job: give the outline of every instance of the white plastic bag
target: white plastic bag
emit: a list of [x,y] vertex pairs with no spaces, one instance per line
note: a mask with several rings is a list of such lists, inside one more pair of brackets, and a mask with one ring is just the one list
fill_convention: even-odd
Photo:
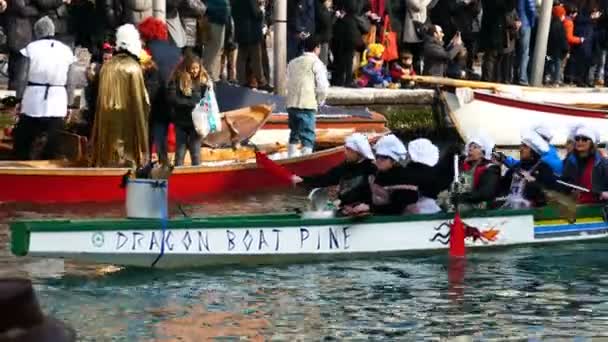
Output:
[[201,100],[193,110],[192,115],[193,124],[197,133],[203,138],[210,134],[221,130],[221,117],[212,82],[210,83],[205,94]]

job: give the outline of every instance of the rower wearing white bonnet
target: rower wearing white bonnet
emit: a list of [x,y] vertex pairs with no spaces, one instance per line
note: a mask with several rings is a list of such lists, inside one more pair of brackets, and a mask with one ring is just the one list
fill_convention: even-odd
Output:
[[[547,143],[549,147],[549,149],[541,154],[541,160],[551,167],[552,171],[558,176],[562,175],[563,169],[563,164],[562,160],[559,155],[558,150],[552,145],[550,143],[553,137],[553,133],[551,129],[543,125],[537,125],[526,131],[530,131],[535,133]],[[516,167],[519,161],[511,157],[506,157],[503,163],[508,167]],[[526,134],[530,133],[523,133]]]

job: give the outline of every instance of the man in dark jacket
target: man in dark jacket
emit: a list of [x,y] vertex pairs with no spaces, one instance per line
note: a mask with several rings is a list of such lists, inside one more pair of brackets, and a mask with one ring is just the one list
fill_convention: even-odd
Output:
[[287,60],[288,62],[297,57],[303,53],[303,43],[305,39],[314,34],[315,30],[315,0],[293,0],[288,1],[287,8],[288,11],[287,16]]
[[7,10],[7,26],[6,24],[7,43],[9,51],[9,80],[8,89],[13,90],[22,89],[25,82],[26,73],[25,66],[26,58],[20,52],[32,39],[33,21],[41,14],[32,0],[9,0]]
[[71,3],[71,0],[33,0],[40,13],[40,16],[48,16],[53,22],[55,26],[55,38],[69,46],[73,46],[74,41],[68,26],[68,7]]
[[332,80],[332,84],[336,86],[353,86],[353,62],[355,51],[360,51],[364,50],[364,43],[362,37],[363,33],[358,24],[356,17],[363,15],[363,5],[361,1],[357,0],[334,0],[334,8],[336,12],[336,20],[333,29],[333,37],[331,43],[331,50],[334,56]]
[[[481,0],[455,0],[451,2],[450,12],[451,14],[451,20],[456,30],[461,33],[461,38],[465,47],[467,50],[467,60],[466,64],[467,72],[472,72],[474,60],[478,50],[479,21],[478,20],[481,10]],[[446,39],[452,39],[448,35]]]
[[444,35],[441,27],[433,24],[429,29],[428,36],[425,41],[424,48],[424,69],[423,74],[426,75],[442,77],[444,76],[447,68],[448,62],[455,58],[458,53],[464,48],[459,34],[455,35],[449,44],[447,49],[442,45],[444,44],[443,39]]
[[556,6],[553,8],[552,21],[551,20],[547,49],[547,56],[546,73],[550,80],[551,84],[558,85],[561,80],[561,69],[562,61],[566,56],[568,54],[569,48],[564,27],[562,22],[565,18],[565,9],[561,6]]
[[238,45],[237,68],[237,77],[240,84],[244,86],[250,86],[247,71],[249,69],[258,82],[258,89],[267,90],[271,90],[265,77],[263,72],[262,59],[262,52],[263,26],[264,14],[258,5],[256,0],[231,0],[232,15],[235,22],[235,40]]
[[207,0],[206,3],[207,7],[206,14],[209,24],[209,29],[208,38],[203,51],[203,63],[211,78],[214,82],[220,80],[220,75],[221,55],[225,38],[226,26],[229,22],[230,18],[230,5],[228,0]]
[[331,1],[325,0],[316,0],[315,15],[316,20],[315,23],[315,34],[316,38],[321,44],[321,52],[319,57],[324,64],[328,65],[329,59],[329,43],[332,37],[332,27],[335,20],[334,12],[331,8]]
[[496,69],[498,60],[498,56],[507,44],[506,39],[507,32],[506,17],[511,0],[494,0],[492,1],[482,1],[482,7],[483,11],[480,35],[480,48],[484,53],[482,68],[482,80],[491,82],[496,81]]

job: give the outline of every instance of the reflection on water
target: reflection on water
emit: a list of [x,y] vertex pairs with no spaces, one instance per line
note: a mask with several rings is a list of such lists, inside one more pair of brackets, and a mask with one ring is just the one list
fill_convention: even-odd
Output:
[[[6,206],[0,208],[3,223],[0,227],[0,275],[20,275],[33,277],[42,303],[48,312],[69,322],[85,341],[202,341],[221,337],[228,340],[339,340],[348,339],[431,340],[470,340],[541,339],[608,337],[608,262],[604,256],[608,243],[566,244],[542,247],[525,247],[471,254],[467,258],[461,283],[448,284],[448,263],[445,255],[401,258],[381,258],[341,262],[243,268],[197,269],[175,271],[119,269],[51,260],[15,259],[8,250],[8,234],[5,222],[12,217],[85,216],[122,216],[122,206],[106,206],[102,208],[91,206],[62,207]],[[186,209],[197,214],[279,211],[304,205],[304,196],[258,195],[234,199],[227,198]]]

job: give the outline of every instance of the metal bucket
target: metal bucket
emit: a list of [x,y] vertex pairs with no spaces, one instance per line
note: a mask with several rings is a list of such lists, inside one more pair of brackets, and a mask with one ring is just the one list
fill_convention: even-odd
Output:
[[144,179],[128,179],[126,186],[126,213],[128,218],[164,219],[168,216],[168,180]]

